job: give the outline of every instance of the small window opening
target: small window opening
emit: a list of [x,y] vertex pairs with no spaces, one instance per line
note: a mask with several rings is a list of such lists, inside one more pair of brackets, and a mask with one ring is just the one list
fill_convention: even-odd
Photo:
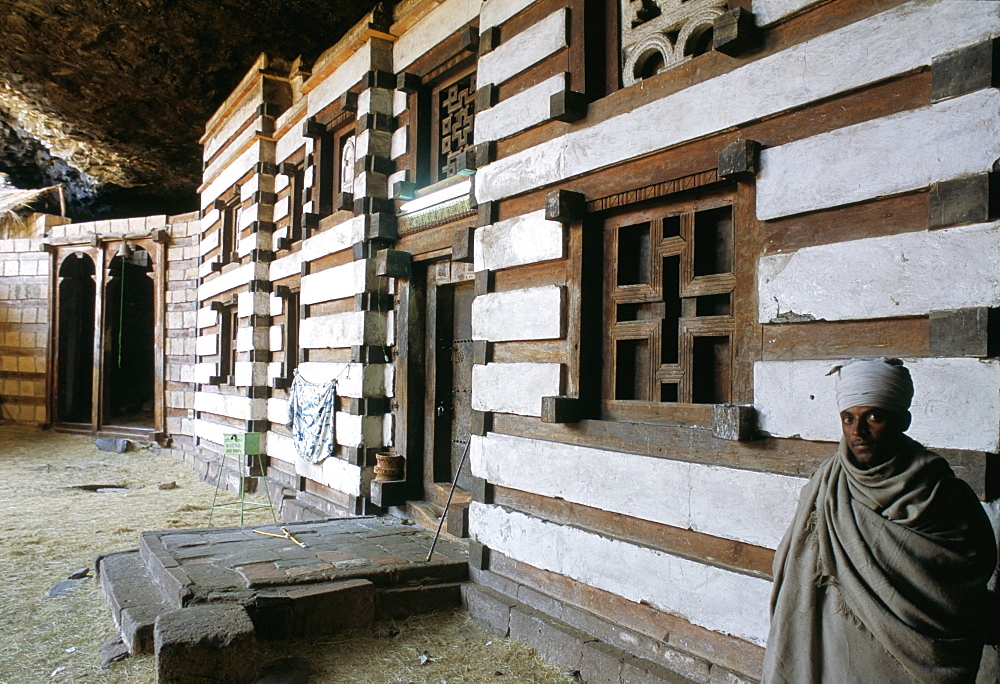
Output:
[[732,218],[732,210],[730,206],[719,207],[719,208],[701,211],[695,214],[694,276],[699,276],[731,272],[733,259],[732,248],[733,239]]
[[650,222],[621,227],[618,231],[618,277],[617,281],[619,285],[642,284],[650,284]]

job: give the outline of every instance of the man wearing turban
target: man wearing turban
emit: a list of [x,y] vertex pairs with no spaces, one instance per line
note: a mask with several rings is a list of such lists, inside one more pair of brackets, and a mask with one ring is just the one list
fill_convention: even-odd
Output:
[[909,372],[898,359],[858,360],[837,368],[837,402],[844,436],[835,455],[819,467],[802,491],[795,516],[774,558],[770,632],[765,657],[763,683],[923,682],[975,682],[985,636],[997,618],[986,585],[996,566],[997,552],[994,535],[983,508],[969,486],[956,477],[944,459],[907,437],[913,388]]

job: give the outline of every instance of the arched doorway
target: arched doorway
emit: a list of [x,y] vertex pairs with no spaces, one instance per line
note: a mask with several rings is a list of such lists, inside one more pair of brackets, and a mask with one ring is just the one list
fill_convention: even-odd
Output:
[[58,272],[58,302],[57,395],[55,405],[57,422],[92,424],[95,311],[96,291],[96,268],[91,256],[83,252],[73,252],[63,261]]

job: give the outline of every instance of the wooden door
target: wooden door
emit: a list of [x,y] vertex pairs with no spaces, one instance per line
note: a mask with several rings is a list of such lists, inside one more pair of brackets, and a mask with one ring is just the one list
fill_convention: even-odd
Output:
[[429,379],[425,401],[425,427],[424,498],[430,501],[438,500],[441,488],[451,483],[457,475],[459,488],[466,492],[472,486],[468,459],[459,473],[459,465],[469,443],[472,413],[471,402],[473,349],[471,316],[475,288],[465,264],[444,262],[432,267],[428,278],[427,297],[427,375]]

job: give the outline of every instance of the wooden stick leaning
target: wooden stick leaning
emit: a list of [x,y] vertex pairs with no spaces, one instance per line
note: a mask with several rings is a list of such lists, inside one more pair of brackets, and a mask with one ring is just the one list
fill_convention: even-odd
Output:
[[454,477],[445,506],[441,515],[434,538],[425,562],[430,562],[437,542],[439,537],[450,505],[457,485],[457,481],[469,451],[471,440],[471,435],[469,441],[467,442]]

